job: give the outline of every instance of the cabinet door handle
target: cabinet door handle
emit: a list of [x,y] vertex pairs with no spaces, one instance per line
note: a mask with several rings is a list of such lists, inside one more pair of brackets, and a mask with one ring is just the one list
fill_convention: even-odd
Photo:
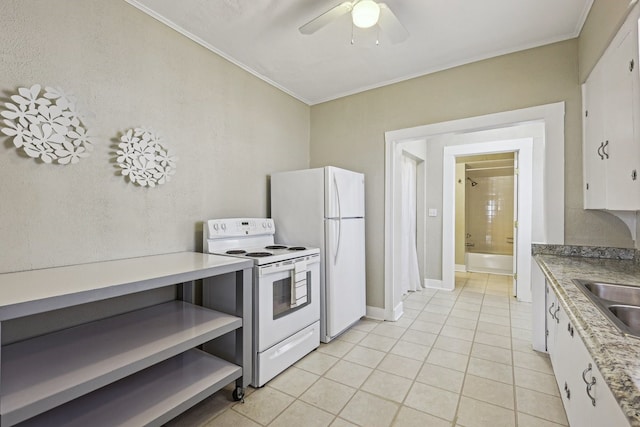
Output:
[[559,312],[560,310],[559,303],[555,311],[553,316],[556,320],[556,321],[559,325],[560,320],[558,316],[557,315]]
[[553,302],[550,306],[548,311],[552,318],[555,319],[555,316],[553,312],[552,311],[555,305],[555,302]]
[[603,149],[604,143],[605,142],[601,142],[600,146],[598,147],[597,152],[601,159],[602,161],[604,158],[604,156],[601,151]]
[[591,391],[593,384],[594,386],[596,382],[596,378],[592,378],[592,382],[588,384],[587,383],[586,392],[588,396],[591,400],[592,404],[592,406],[596,407],[596,402],[595,398],[591,395]]
[[575,336],[574,335],[574,329],[571,324],[572,323],[568,323],[567,329],[571,337]]
[[586,374],[592,370],[592,365],[593,364],[589,363],[587,368],[583,371],[582,376],[582,378],[585,383],[585,384],[589,384],[589,382],[586,378]]
[[606,140],[602,148],[602,151],[606,159],[609,159],[609,155],[607,151],[605,150],[609,143],[609,142],[610,141]]
[[596,378],[592,376],[591,381],[587,381],[586,376],[586,374],[592,370],[592,365],[593,364],[589,363],[587,368],[583,371],[582,376],[582,378],[586,385],[586,392],[588,396],[591,400],[592,405],[596,407],[596,402],[595,398],[591,395],[591,391],[592,387],[596,384]]

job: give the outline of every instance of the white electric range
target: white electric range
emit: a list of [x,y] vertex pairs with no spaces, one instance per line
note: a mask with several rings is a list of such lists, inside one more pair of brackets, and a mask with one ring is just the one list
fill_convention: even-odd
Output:
[[203,236],[203,252],[207,253],[252,259],[254,263],[253,276],[253,387],[260,387],[320,345],[320,257],[318,248],[278,244],[274,242],[275,225],[272,219],[256,218],[209,219],[204,225]]

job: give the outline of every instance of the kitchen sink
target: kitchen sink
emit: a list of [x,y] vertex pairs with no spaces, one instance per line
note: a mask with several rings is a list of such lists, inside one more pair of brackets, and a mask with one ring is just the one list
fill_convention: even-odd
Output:
[[630,329],[640,331],[640,306],[628,305],[620,305],[616,304],[614,305],[610,305],[608,308],[613,314],[615,316]]
[[617,284],[594,282],[584,282],[584,287],[594,295],[602,299],[619,303],[640,306],[640,287]]
[[640,287],[622,284],[583,280],[574,279],[573,281],[584,294],[594,302],[594,303],[613,324],[623,333],[637,337],[640,337]]

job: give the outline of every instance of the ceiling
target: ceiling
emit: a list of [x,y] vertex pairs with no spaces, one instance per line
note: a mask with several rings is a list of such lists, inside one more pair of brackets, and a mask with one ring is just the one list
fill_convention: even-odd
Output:
[[578,36],[593,0],[384,0],[411,35],[403,42],[393,45],[377,27],[365,30],[356,28],[353,35],[355,43],[351,45],[352,29],[350,14],[345,14],[312,35],[302,35],[297,28],[342,2],[335,0],[126,0],[131,4],[255,75],[302,101],[311,105],[475,61],[571,38]]

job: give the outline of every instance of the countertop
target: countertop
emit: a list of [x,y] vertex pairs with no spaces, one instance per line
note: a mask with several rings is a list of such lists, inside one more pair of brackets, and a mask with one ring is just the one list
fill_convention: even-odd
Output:
[[572,281],[572,279],[583,279],[626,284],[640,286],[640,266],[631,260],[601,259],[539,254],[533,257],[540,266],[561,303],[584,342],[589,352],[616,399],[633,426],[640,426],[640,338],[631,337],[620,332]]
[[253,267],[252,260],[192,252],[174,253],[149,256],[17,272],[0,274],[0,321],[89,302],[191,281]]

